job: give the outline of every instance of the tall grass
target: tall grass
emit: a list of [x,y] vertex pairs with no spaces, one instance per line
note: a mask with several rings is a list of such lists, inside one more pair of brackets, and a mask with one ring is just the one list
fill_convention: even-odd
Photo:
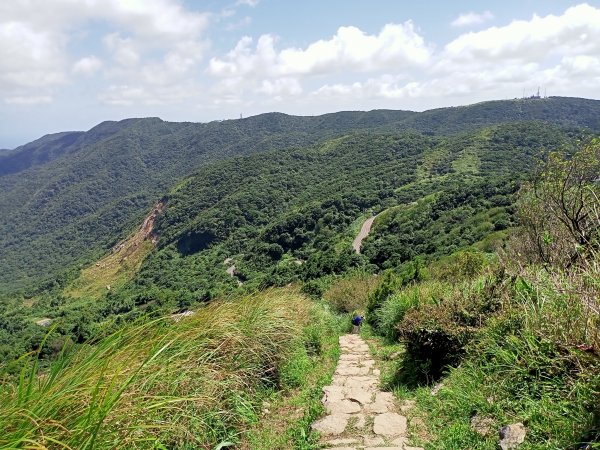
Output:
[[[582,293],[586,292],[591,298],[599,298],[598,285],[581,280],[581,275],[552,272],[542,268],[528,267],[494,294],[502,296],[502,306],[477,332],[467,348],[461,363],[457,368],[450,368],[442,381],[442,389],[433,397],[427,387],[416,390],[420,408],[427,413],[427,421],[433,438],[428,449],[463,448],[492,449],[497,448],[497,430],[510,423],[524,422],[529,432],[522,449],[589,448],[600,447],[600,360],[598,349],[599,318],[587,301],[582,301]],[[472,427],[470,421],[473,416],[484,417],[492,422],[488,436],[481,436]],[[586,273],[591,277],[591,269]]]
[[81,347],[74,351],[66,351],[45,370],[41,370],[35,354],[25,358],[19,381],[5,381],[0,388],[0,448],[64,448],[75,449],[128,448],[211,448],[220,442],[234,440],[247,423],[256,419],[262,391],[278,386],[280,368],[310,318],[311,303],[292,291],[273,290],[252,297],[214,303],[198,311],[192,316],[175,323],[169,317],[128,327],[92,345]]

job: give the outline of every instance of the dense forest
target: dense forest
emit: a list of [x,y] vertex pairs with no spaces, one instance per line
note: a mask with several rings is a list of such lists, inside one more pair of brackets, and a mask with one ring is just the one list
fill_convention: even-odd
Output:
[[[49,135],[0,156],[0,189],[3,193],[0,199],[0,292],[30,294],[72,280],[81,268],[97,259],[133,230],[162,195],[184,178],[203,166],[232,157],[273,150],[300,149],[350,134],[368,131],[393,133],[414,132],[432,136],[455,136],[496,124],[529,121],[543,122],[562,127],[584,128],[593,131],[600,131],[600,102],[575,98],[547,98],[489,102],[464,107],[440,109],[422,112],[379,110],[368,112],[343,112],[313,117],[297,117],[274,113],[242,119],[202,124],[165,122],[156,118],[126,120],[119,122],[105,122],[86,132],[68,132]],[[443,155],[450,156],[457,148],[439,148],[439,153],[430,157],[430,171],[435,174],[449,167]],[[496,164],[507,164],[500,149],[497,158],[490,153],[482,158],[480,169],[484,172]],[[521,136],[522,146],[538,151],[526,136]],[[509,152],[510,137],[504,137]],[[470,144],[454,140],[456,146]],[[462,163],[469,163],[467,154]]]

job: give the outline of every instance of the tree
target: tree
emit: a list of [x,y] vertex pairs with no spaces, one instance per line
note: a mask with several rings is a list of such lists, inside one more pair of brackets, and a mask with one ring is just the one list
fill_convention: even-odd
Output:
[[567,269],[588,260],[600,249],[600,139],[594,139],[584,144],[570,159],[558,152],[550,153],[546,162],[535,174],[533,181],[523,186],[518,204],[520,222],[525,232],[521,247],[524,254],[535,262]]

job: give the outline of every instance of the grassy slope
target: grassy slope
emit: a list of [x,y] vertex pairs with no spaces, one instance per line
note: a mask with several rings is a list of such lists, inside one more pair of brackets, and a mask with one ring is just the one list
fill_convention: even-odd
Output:
[[[597,401],[600,395],[600,360],[597,355],[580,350],[600,347],[597,316],[584,308],[573,285],[574,281],[559,274],[550,275],[542,269],[530,268],[512,277],[491,272],[459,279],[455,278],[457,270],[455,259],[450,270],[455,272],[449,277],[442,263],[429,267],[432,275],[442,276],[398,289],[379,309],[380,356],[388,361],[383,373],[384,384],[401,398],[416,400],[416,408],[410,412],[412,433],[427,450],[471,449],[492,450],[497,448],[498,430],[509,423],[523,422],[527,429],[527,437],[522,449],[545,449],[570,448],[588,440],[598,443],[600,427],[600,408]],[[470,333],[469,343],[453,362],[455,368],[448,369],[440,379],[429,374],[431,366],[415,360],[415,355],[407,353],[402,342],[413,345],[419,340],[414,335],[406,334],[411,328],[425,334],[432,332],[438,333],[437,342],[449,335],[458,336],[466,332]],[[500,309],[475,316],[477,305],[500,302]],[[471,425],[473,417],[487,421],[486,435],[478,434]],[[432,395],[432,388],[437,382],[441,387],[436,395]],[[472,325],[466,325],[465,317],[476,318]],[[451,317],[445,322],[445,311],[449,311]],[[593,278],[599,274],[587,273]]]
[[[97,448],[211,448],[224,441],[239,441],[258,419],[264,400],[285,401],[287,389],[305,389],[307,372],[319,372],[323,384],[332,370],[338,328],[334,317],[324,309],[300,296],[293,289],[269,291],[232,301],[219,301],[199,310],[192,316],[176,322],[168,318],[149,321],[128,327],[94,344],[67,350],[46,369],[41,369],[33,358],[24,360],[21,380],[4,380],[0,387],[0,448],[31,448],[60,447],[84,449]],[[314,410],[300,411],[294,426],[303,423],[304,435],[289,438],[307,442],[310,438],[308,428]]]

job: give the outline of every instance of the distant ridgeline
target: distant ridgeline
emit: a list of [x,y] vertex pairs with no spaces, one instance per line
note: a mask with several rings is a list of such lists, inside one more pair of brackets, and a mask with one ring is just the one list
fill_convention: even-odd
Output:
[[[273,112],[245,119],[206,123],[171,123],[155,118],[105,122],[88,131],[55,133],[0,155],[0,293],[30,295],[62,287],[136,229],[160,198],[166,201],[165,211],[157,217],[158,250],[152,253],[129,288],[140,286],[188,292],[194,298],[207,298],[238,285],[223,269],[223,259],[233,257],[239,281],[261,286],[341,271],[354,266],[387,267],[420,255],[435,255],[478,242],[493,232],[499,232],[511,224],[511,195],[543,150],[564,147],[587,133],[600,131],[600,101],[555,97],[486,102],[463,107],[437,109],[420,113],[405,111],[342,112],[313,117],[296,117]],[[391,208],[365,242],[363,256],[353,255],[348,242],[358,221],[372,213]]]

